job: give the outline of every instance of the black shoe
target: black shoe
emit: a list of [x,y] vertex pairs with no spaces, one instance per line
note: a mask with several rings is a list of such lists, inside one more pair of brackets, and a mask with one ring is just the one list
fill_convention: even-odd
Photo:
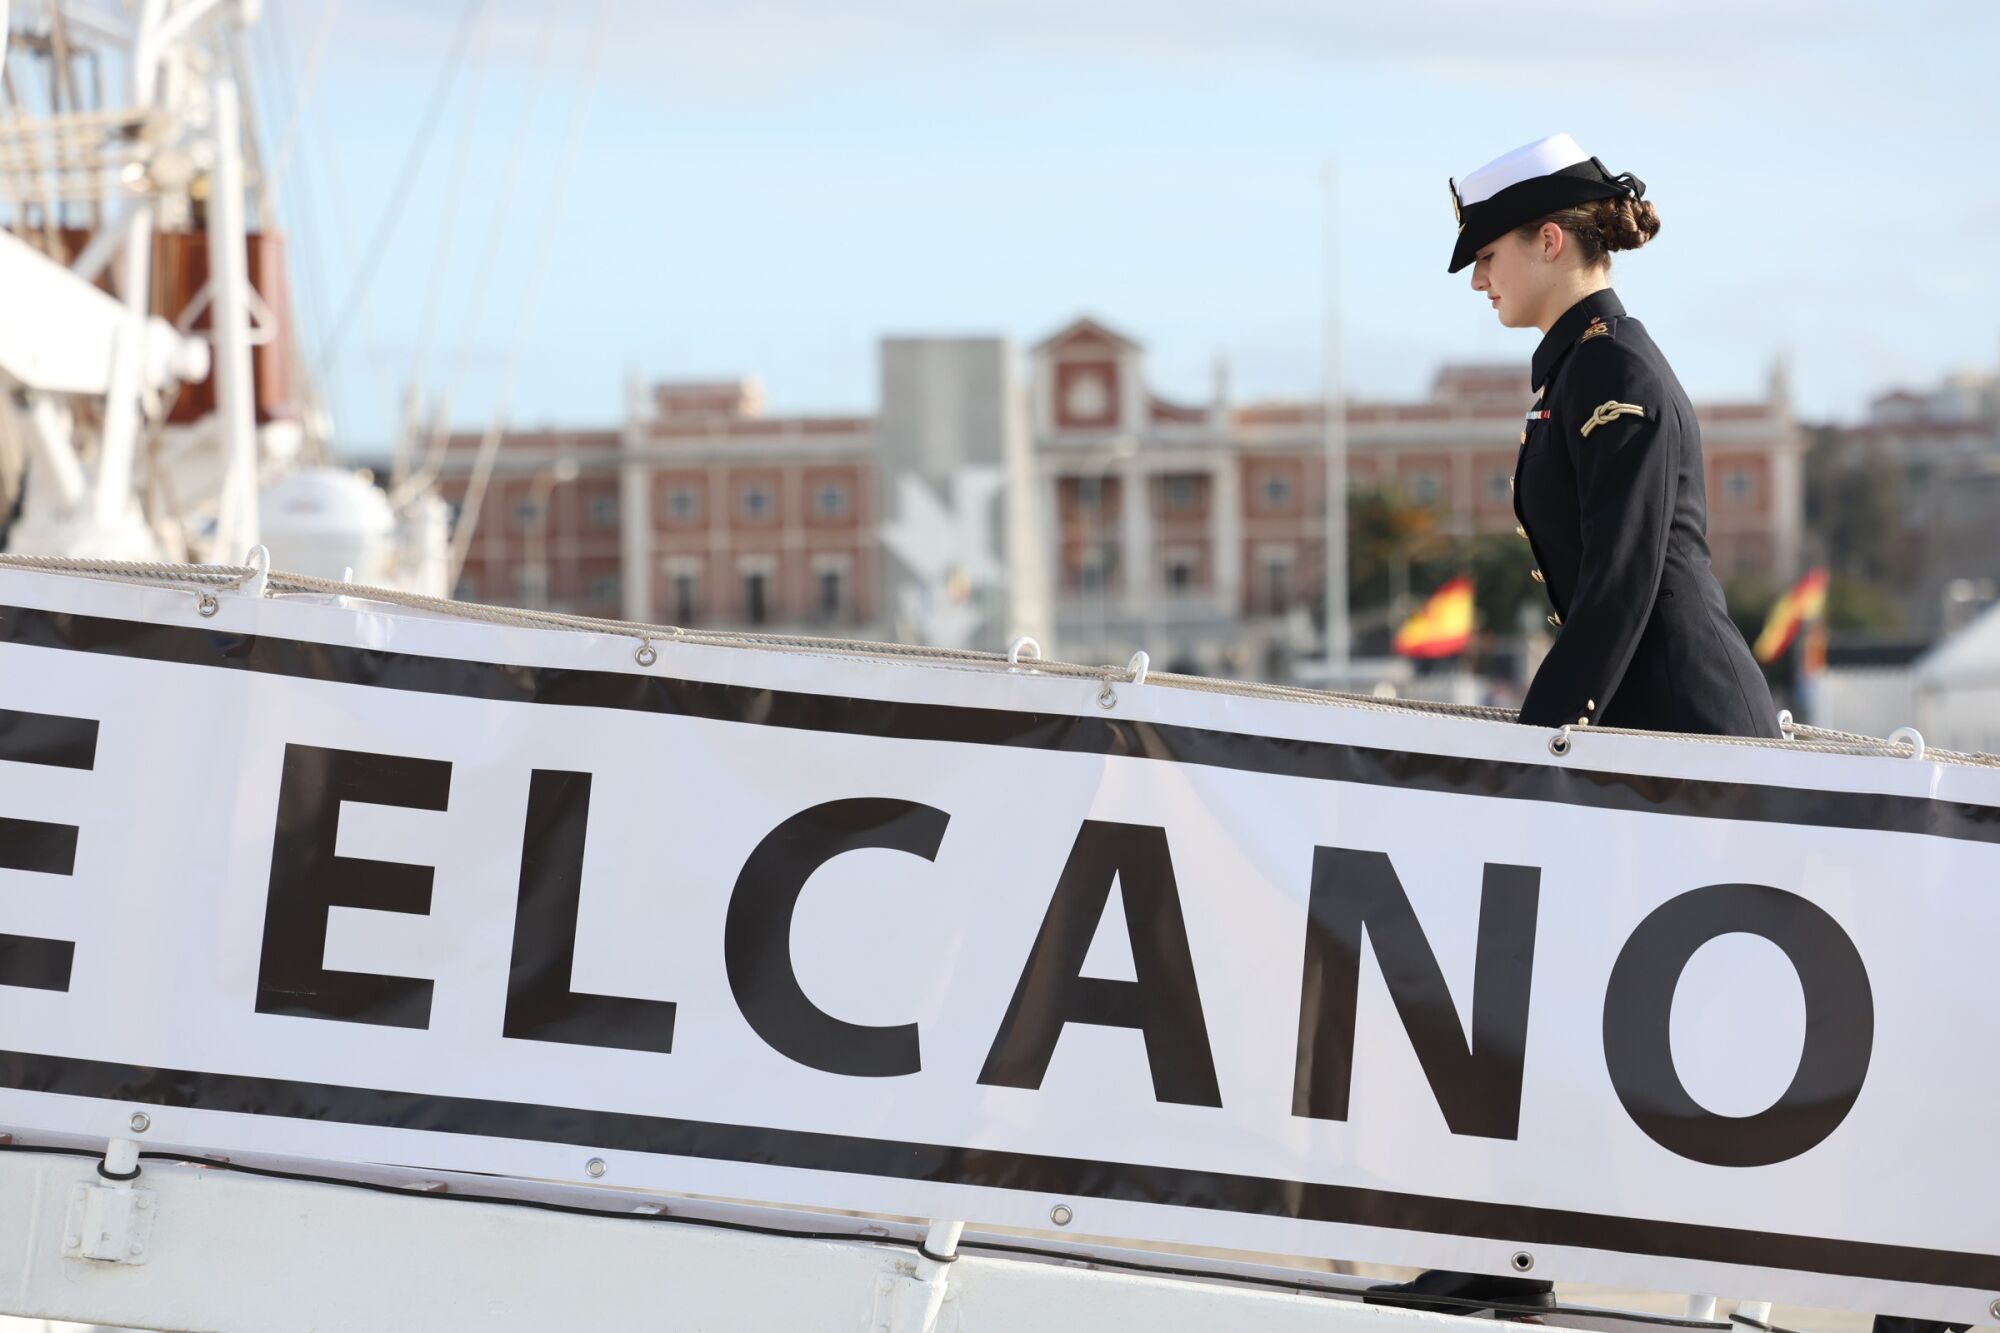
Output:
[[1430,1270],[1411,1281],[1368,1288],[1363,1293],[1364,1302],[1450,1314],[1474,1314],[1489,1308],[1511,1314],[1554,1309],[1553,1283],[1545,1280]]

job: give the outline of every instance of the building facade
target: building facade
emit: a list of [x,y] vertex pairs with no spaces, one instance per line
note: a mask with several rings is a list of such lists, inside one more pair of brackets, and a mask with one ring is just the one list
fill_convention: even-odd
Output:
[[1948,377],[1929,390],[1896,389],[1873,398],[1864,421],[1829,438],[1821,469],[1852,474],[1886,495],[1894,527],[1868,576],[1893,592],[1902,611],[1904,637],[1925,642],[1955,631],[2000,595],[2000,525],[1993,520],[2000,511],[2000,375],[1965,373]]
[[[1326,417],[1321,403],[1234,403],[1220,374],[1207,403],[1172,402],[1150,389],[1143,345],[1098,321],[1079,319],[1028,351],[1022,385],[1017,357],[1002,339],[885,339],[879,411],[871,416],[769,417],[755,382],[666,383],[629,393],[622,427],[603,431],[526,433],[504,439],[459,591],[466,597],[683,625],[919,639],[955,632],[991,649],[1025,625],[1066,656],[1115,661],[1143,646],[1157,661],[1205,671],[1255,671],[1274,642],[1304,648],[1325,570]],[[1432,508],[1437,530],[1459,537],[1512,532],[1511,479],[1522,411],[1530,396],[1525,367],[1445,366],[1422,402],[1350,402],[1346,409],[1349,488],[1393,487],[1408,502]],[[1712,544],[1719,573],[1791,579],[1803,558],[1803,438],[1779,373],[1761,402],[1701,404]],[[448,451],[442,485],[460,503],[477,441],[461,440]],[[953,621],[938,608],[971,599],[978,611]]]

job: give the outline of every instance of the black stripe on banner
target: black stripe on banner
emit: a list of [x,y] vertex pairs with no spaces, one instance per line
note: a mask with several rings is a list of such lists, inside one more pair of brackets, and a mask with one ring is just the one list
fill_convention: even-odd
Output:
[[71,942],[0,933],[0,985],[66,992],[69,987],[75,945]]
[[664,1117],[138,1066],[0,1050],[0,1084],[27,1091],[154,1105],[532,1142],[1182,1207],[1418,1232],[1985,1290],[2000,1290],[2000,1256],[1765,1232],[1401,1193],[1267,1177],[707,1122]]
[[93,769],[99,724],[96,720],[0,708],[0,760],[86,770]]
[[489,663],[17,607],[0,607],[0,642],[439,695],[649,713],[840,734],[1136,757],[1276,775],[1644,813],[1905,833],[2000,844],[2000,807],[1907,796],[1676,778],[1373,748],[1113,718],[841,697],[616,672]]
[[73,873],[78,833],[76,826],[5,817],[0,817],[0,869],[25,871],[66,876]]

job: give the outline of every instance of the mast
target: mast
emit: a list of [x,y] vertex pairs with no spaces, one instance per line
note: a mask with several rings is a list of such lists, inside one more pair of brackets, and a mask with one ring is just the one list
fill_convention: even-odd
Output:
[[1322,172],[1323,235],[1322,239],[1324,368],[1323,419],[1325,567],[1324,576],[1325,639],[1328,679],[1335,689],[1343,687],[1351,660],[1351,632],[1349,610],[1347,513],[1346,509],[1348,441],[1342,358],[1343,351],[1340,309],[1339,190],[1337,161],[1328,161]]

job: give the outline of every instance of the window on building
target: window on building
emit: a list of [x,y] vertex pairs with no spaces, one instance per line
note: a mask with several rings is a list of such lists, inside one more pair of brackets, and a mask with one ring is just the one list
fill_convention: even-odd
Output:
[[1263,575],[1265,610],[1273,614],[1283,614],[1291,608],[1294,598],[1292,561],[1287,557],[1270,555],[1264,562]]
[[746,571],[743,577],[743,602],[745,618],[750,625],[762,625],[768,622],[770,612],[769,601],[769,574],[760,570]]
[[1086,550],[1080,558],[1078,569],[1078,585],[1083,593],[1093,595],[1101,593],[1105,586],[1105,566],[1100,552],[1093,550]]
[[1442,496],[1442,481],[1437,473],[1430,471],[1419,471],[1410,476],[1407,485],[1408,493],[1412,502],[1418,505],[1427,506],[1436,504]]
[[589,505],[589,522],[593,527],[604,529],[616,526],[618,519],[618,498],[614,495],[601,495],[591,498]]
[[1192,552],[1170,552],[1166,557],[1165,582],[1169,595],[1183,597],[1194,590],[1196,579],[1198,559]]
[[1510,503],[1512,490],[1512,473],[1505,471],[1496,471],[1487,476],[1486,488],[1489,499],[1497,503]]
[[826,483],[816,490],[814,500],[815,513],[821,518],[841,518],[847,515],[849,508],[849,499],[847,487],[839,483]]
[[516,503],[515,516],[517,528],[523,530],[532,530],[539,526],[542,521],[542,506],[534,500],[528,499]]
[[1742,469],[1731,469],[1724,474],[1724,490],[1731,502],[1740,504],[1749,501],[1755,494],[1755,478],[1749,471]]
[[590,595],[593,602],[598,604],[615,603],[619,601],[621,594],[621,581],[619,576],[615,574],[593,576],[590,585]]
[[1078,510],[1085,514],[1095,514],[1103,507],[1103,478],[1091,476],[1077,479],[1076,488],[1076,499]]
[[463,602],[478,602],[480,595],[480,588],[478,580],[470,575],[464,575],[460,579],[454,592],[454,599]]
[[845,606],[845,579],[841,570],[836,567],[823,567],[818,574],[817,607],[819,619],[824,622],[832,622],[840,618]]
[[668,495],[668,513],[675,522],[686,522],[694,520],[699,512],[699,497],[693,489],[686,487],[676,487]]
[[1266,508],[1283,508],[1290,503],[1292,496],[1292,484],[1290,478],[1280,473],[1272,473],[1265,477],[1261,485],[1261,491]]
[[516,573],[517,605],[529,609],[546,609],[548,602],[548,582],[546,570],[532,567],[524,567]]
[[683,627],[695,624],[700,617],[699,594],[699,574],[693,569],[678,569],[670,574],[670,599],[672,622]]
[[741,500],[743,513],[746,518],[755,521],[761,521],[770,517],[773,507],[773,498],[770,490],[762,486],[750,486],[743,490]]
[[1169,513],[1185,512],[1195,508],[1198,497],[1197,478],[1191,475],[1169,475],[1164,480],[1163,486],[1165,507]]

